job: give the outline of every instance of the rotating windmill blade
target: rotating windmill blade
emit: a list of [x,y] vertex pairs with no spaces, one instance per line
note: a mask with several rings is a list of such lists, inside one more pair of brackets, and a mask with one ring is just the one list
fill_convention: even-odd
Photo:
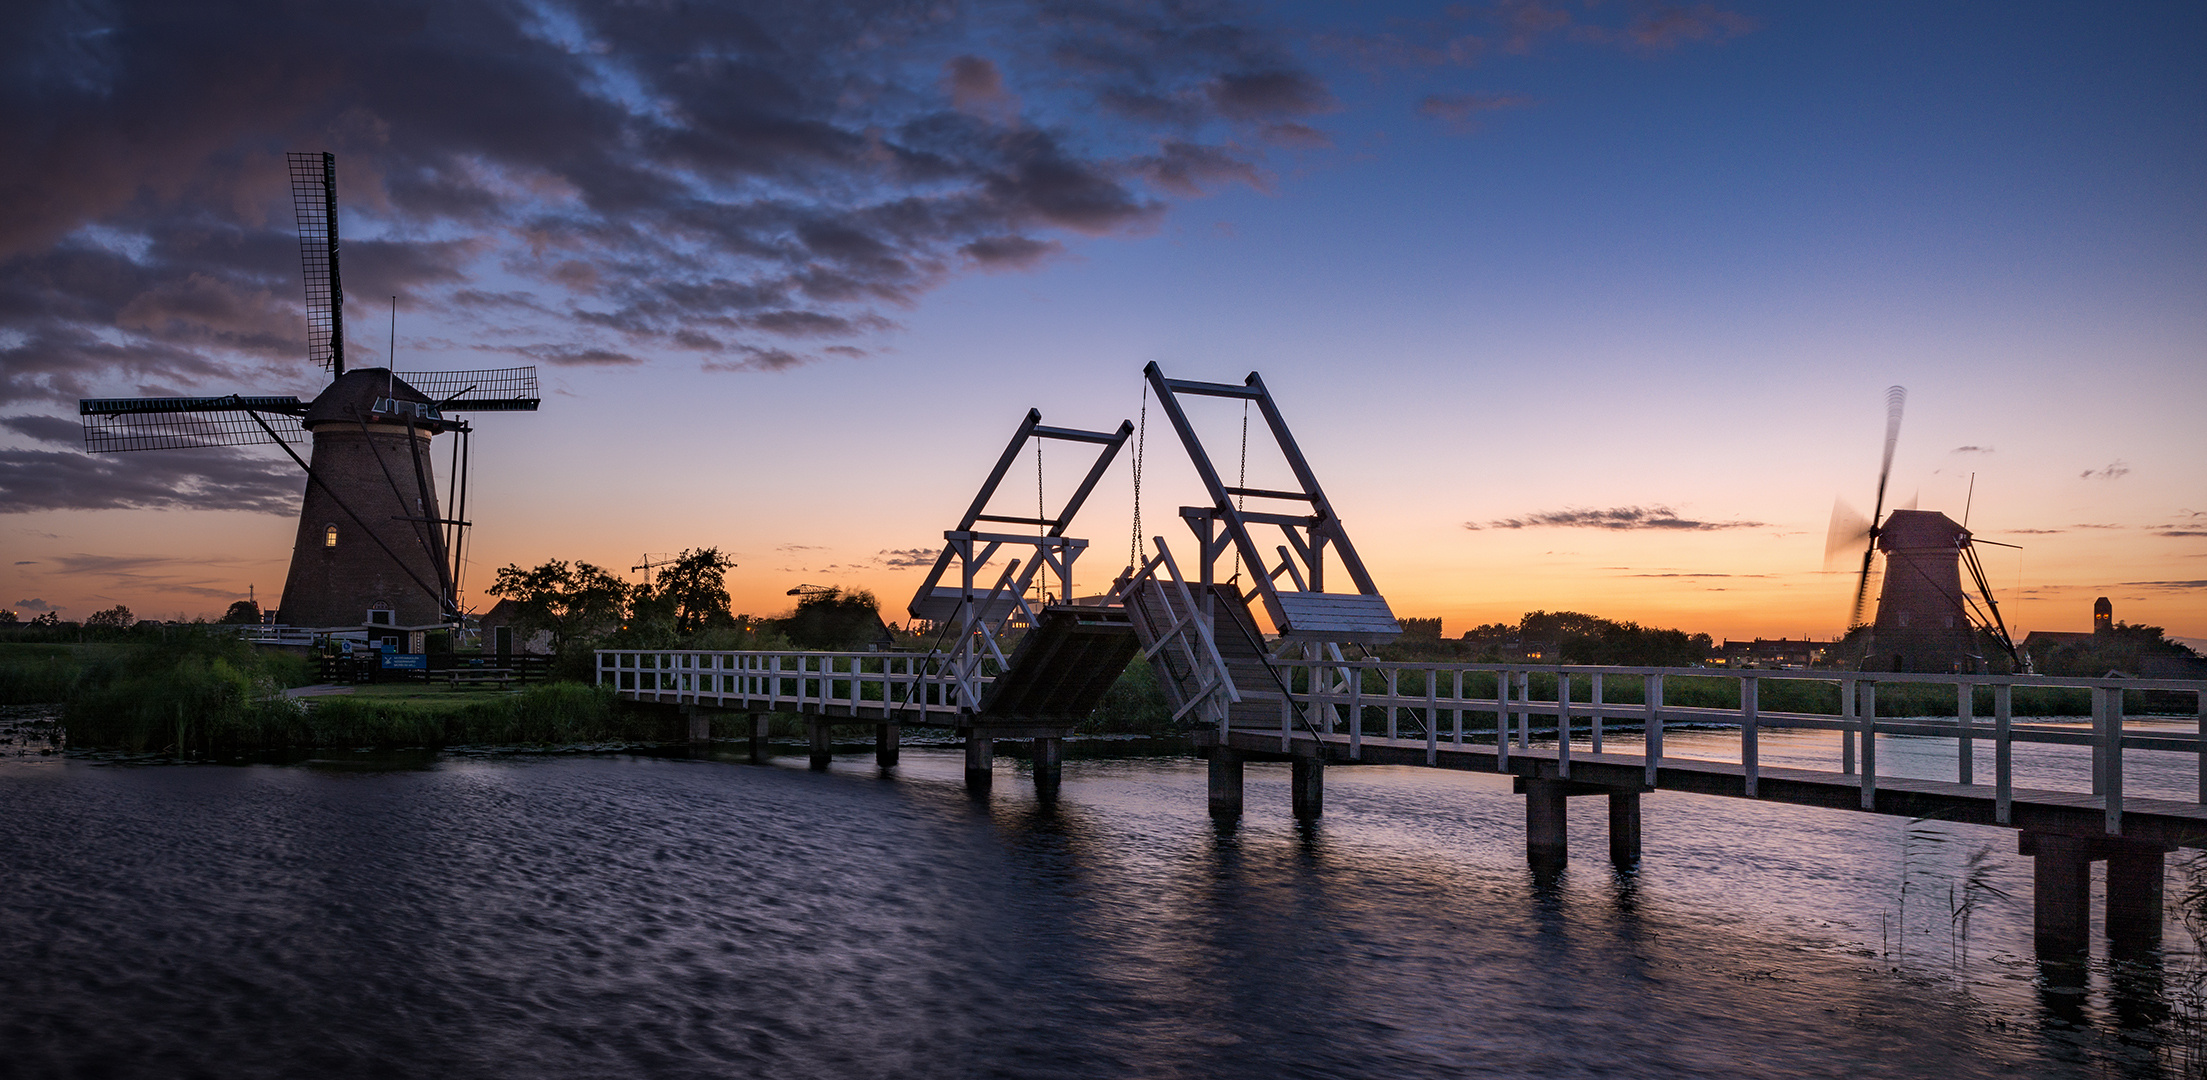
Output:
[[[534,367],[398,373],[385,368],[347,368],[334,155],[324,152],[286,155],[303,271],[308,360],[328,373],[331,381],[310,401],[276,394],[80,400],[87,449],[92,452],[277,445],[307,473],[297,537],[280,611],[288,625],[322,629],[408,632],[408,650],[418,651],[421,633],[460,617],[459,592],[465,566],[470,426],[462,412],[535,412],[541,397]],[[448,489],[440,500],[430,453],[435,436],[454,433]],[[293,446],[311,442],[311,464]]]
[[1827,535],[1826,563],[1828,568],[1859,545],[1861,552],[1857,582],[1847,624],[1850,628],[1861,624],[1869,580],[1884,511],[1884,502],[1906,399],[1906,388],[1896,385],[1886,390],[1887,420],[1881,463],[1872,514],[1865,519],[1842,501],[1835,501],[1833,516]]

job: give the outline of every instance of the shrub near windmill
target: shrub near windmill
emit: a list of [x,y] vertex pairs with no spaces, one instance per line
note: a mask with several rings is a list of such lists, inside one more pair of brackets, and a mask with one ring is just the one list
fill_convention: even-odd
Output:
[[[329,153],[288,154],[305,278],[310,358],[333,377],[310,403],[291,396],[237,394],[212,397],[86,399],[79,402],[89,452],[276,444],[307,472],[297,535],[279,611],[284,624],[324,631],[366,631],[388,651],[420,652],[424,632],[459,620],[458,591],[465,544],[469,425],[458,412],[536,411],[540,400],[533,366],[495,370],[396,373],[386,366],[347,370],[334,161]],[[440,503],[433,465],[433,439],[453,433],[449,497]],[[311,462],[300,458],[292,444],[311,438]]]

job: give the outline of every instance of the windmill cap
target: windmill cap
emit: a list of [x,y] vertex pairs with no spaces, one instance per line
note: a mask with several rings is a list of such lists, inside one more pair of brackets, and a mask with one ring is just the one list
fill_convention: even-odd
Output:
[[1913,510],[1894,510],[1877,532],[1879,550],[1937,549],[1950,550],[1960,547],[1971,536],[1968,530],[1942,513],[1935,511]]
[[434,402],[420,391],[394,376],[388,368],[367,368],[348,371],[334,380],[309,406],[301,422],[308,430],[325,423],[354,423],[393,411],[388,404],[378,409],[378,403],[387,401],[422,406],[423,412],[413,417],[419,422],[434,422],[439,419],[433,410]]

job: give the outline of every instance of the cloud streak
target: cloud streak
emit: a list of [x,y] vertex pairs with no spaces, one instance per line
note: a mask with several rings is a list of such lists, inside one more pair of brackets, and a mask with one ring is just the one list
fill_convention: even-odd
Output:
[[1766,523],[1749,521],[1706,521],[1682,518],[1670,506],[1648,505],[1600,509],[1570,508],[1484,522],[1464,522],[1464,528],[1471,530],[1557,527],[1562,528],[1587,528],[1617,531],[1649,530],[1654,531],[1699,532],[1766,527]]

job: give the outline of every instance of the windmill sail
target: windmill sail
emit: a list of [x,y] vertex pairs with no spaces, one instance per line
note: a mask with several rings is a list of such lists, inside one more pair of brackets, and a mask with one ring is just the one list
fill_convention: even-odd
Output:
[[398,372],[396,376],[439,404],[440,411],[451,412],[484,411],[536,411],[541,399],[534,366],[514,368],[461,371]]
[[309,329],[308,358],[336,376],[344,373],[343,293],[340,272],[334,155],[327,152],[314,153],[290,152],[287,158],[300,241]]
[[296,397],[231,397],[189,397],[129,399],[86,399],[79,402],[87,451],[106,452],[272,444],[277,440],[298,445],[308,438],[299,421],[307,406]]

